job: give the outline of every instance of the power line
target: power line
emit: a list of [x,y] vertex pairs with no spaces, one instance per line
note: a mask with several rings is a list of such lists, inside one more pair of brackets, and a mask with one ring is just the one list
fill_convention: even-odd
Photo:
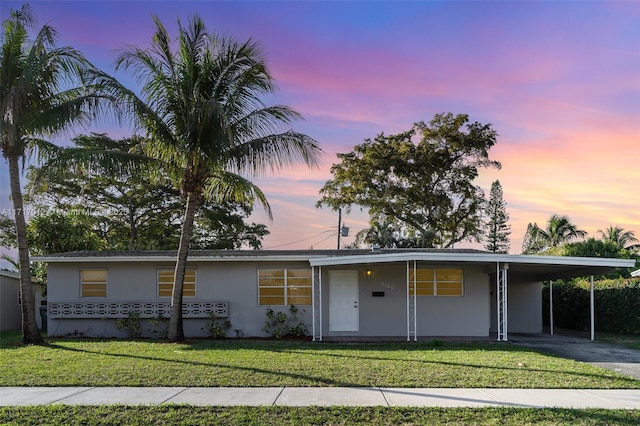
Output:
[[[334,238],[334,235],[329,235],[329,236],[320,241],[319,241],[315,243],[316,245],[321,243],[331,238]],[[314,245],[313,243],[312,246]]]
[[[310,237],[305,238],[298,240],[286,243],[268,247],[265,247],[265,249],[271,249],[285,246],[298,243],[301,242],[322,236],[324,234],[328,233],[332,233],[327,239],[333,237],[333,230],[329,229],[330,230],[325,230],[321,232]],[[324,239],[320,242],[325,241]]]

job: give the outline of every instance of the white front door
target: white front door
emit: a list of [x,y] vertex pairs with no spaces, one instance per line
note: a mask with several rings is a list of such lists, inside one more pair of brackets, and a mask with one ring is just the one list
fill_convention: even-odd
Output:
[[358,271],[329,271],[329,308],[330,312],[329,319],[329,331],[359,331],[359,302]]

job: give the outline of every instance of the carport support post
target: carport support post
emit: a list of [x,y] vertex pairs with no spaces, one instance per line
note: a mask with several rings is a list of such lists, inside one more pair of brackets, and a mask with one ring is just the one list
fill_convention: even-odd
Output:
[[554,328],[553,307],[553,280],[551,280],[550,283],[550,293],[549,297],[550,307],[550,335],[554,335]]
[[594,307],[595,303],[594,294],[594,278],[592,274],[590,277],[590,332],[591,330],[590,336],[590,340],[593,341],[595,337],[595,322]]
[[414,259],[412,265],[410,260],[406,262],[407,269],[407,273],[406,277],[407,281],[407,341],[411,341],[411,337],[413,334],[413,340],[417,342],[417,317],[416,313],[417,309],[417,284],[416,286],[417,278],[416,276],[417,272],[417,263]]
[[316,267],[312,265],[312,341],[322,341],[322,270],[321,266]]
[[507,290],[507,272],[509,265],[507,262],[500,264],[499,261],[496,265],[496,290],[497,324],[497,341],[508,341],[508,332],[507,327],[508,319]]

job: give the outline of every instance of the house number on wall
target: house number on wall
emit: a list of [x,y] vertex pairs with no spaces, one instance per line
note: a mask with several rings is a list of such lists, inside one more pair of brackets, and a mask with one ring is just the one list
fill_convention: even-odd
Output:
[[395,285],[391,283],[385,282],[383,281],[381,284],[382,287],[388,289],[393,290],[395,289]]

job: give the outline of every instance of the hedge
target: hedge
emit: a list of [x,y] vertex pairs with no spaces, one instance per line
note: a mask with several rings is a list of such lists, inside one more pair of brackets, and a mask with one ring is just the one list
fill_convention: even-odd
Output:
[[[625,334],[640,335],[640,280],[636,279],[597,280],[594,284],[595,310],[595,327],[597,331]],[[553,282],[554,325],[563,328],[579,330],[589,330],[590,322],[589,282],[585,279],[568,282]],[[543,321],[545,325],[549,325],[549,284],[544,284],[543,289]]]

